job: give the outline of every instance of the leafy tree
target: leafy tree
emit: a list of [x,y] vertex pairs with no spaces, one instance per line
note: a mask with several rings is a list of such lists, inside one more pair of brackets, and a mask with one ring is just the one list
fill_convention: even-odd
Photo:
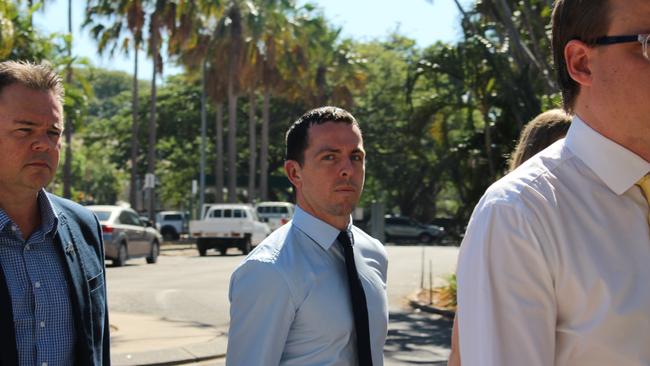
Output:
[[138,142],[139,124],[137,119],[139,112],[139,91],[138,70],[139,52],[143,39],[143,31],[145,20],[143,2],[138,0],[122,0],[118,1],[100,0],[88,0],[86,7],[86,17],[82,27],[90,27],[92,36],[98,41],[98,50],[101,55],[107,50],[112,57],[117,50],[128,54],[132,48],[134,55],[134,65],[132,83],[131,117],[130,172],[129,201],[132,207],[136,207],[137,188]]

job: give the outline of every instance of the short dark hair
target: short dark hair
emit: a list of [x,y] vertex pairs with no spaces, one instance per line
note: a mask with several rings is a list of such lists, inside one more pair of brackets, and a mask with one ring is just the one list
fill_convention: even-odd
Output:
[[286,145],[285,160],[292,160],[297,161],[301,166],[304,162],[304,153],[308,146],[308,132],[310,127],[316,124],[320,125],[328,122],[354,124],[358,127],[358,123],[354,116],[346,110],[332,106],[326,106],[313,109],[304,114],[290,126],[286,134]]
[[64,92],[64,87],[61,77],[52,68],[48,63],[43,63],[37,64],[26,61],[4,61],[0,63],[0,94],[7,86],[17,83],[21,84],[31,89],[49,92],[53,92],[61,104],[63,104]]
[[569,75],[564,54],[564,50],[568,42],[572,40],[579,40],[589,44],[594,44],[597,38],[605,36],[610,24],[609,14],[610,10],[609,0],[556,0],[554,6],[552,17],[552,46],[554,62],[559,86],[562,92],[564,108],[568,113],[572,112],[575,105],[575,100],[579,91],[579,86]]

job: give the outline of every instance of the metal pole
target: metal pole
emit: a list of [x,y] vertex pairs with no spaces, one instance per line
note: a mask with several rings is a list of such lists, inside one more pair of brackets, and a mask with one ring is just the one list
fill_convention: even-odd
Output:
[[429,305],[433,304],[433,285],[432,266],[432,261],[430,258],[429,263]]
[[424,246],[422,246],[421,257],[421,271],[420,288],[423,289],[424,289],[424,278],[425,268],[424,270],[425,262],[425,250]]

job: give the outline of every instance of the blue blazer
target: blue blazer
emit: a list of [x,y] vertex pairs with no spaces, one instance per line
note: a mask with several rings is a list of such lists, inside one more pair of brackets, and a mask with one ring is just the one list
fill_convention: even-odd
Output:
[[[100,225],[95,216],[88,210],[77,204],[53,195],[47,194],[59,219],[57,231],[54,241],[63,260],[71,291],[77,337],[75,350],[76,356],[75,365],[110,365],[109,330],[108,312],[105,281],[104,251]],[[7,284],[2,270],[0,267],[0,339],[2,343],[0,347],[0,365],[18,365],[18,359],[12,307]]]

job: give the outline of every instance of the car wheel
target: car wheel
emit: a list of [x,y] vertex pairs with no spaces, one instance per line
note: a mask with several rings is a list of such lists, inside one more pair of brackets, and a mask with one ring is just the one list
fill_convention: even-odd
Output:
[[147,263],[149,264],[153,264],[157,262],[158,255],[160,250],[159,245],[157,241],[154,241],[152,244],[151,252],[150,256],[146,258]]
[[249,254],[252,249],[251,239],[248,235],[243,241],[243,243],[240,249],[244,255],[245,255]]
[[421,233],[418,238],[420,242],[424,243],[428,243],[427,244],[432,242],[433,238],[432,236],[426,233]]
[[126,262],[128,258],[128,253],[127,248],[125,243],[121,243],[118,249],[118,256],[113,261],[113,265],[117,267],[119,267],[123,266]]
[[198,239],[197,242],[197,248],[200,256],[206,256],[207,250],[203,242],[205,241],[202,239]]
[[170,227],[166,227],[162,229],[161,233],[165,241],[170,241],[177,240],[179,239],[179,235],[174,228]]
[[218,249],[220,250],[219,251],[220,255],[225,256],[227,252],[228,247],[222,247]]
[[393,242],[393,238],[391,236],[386,233],[385,234],[385,243]]

